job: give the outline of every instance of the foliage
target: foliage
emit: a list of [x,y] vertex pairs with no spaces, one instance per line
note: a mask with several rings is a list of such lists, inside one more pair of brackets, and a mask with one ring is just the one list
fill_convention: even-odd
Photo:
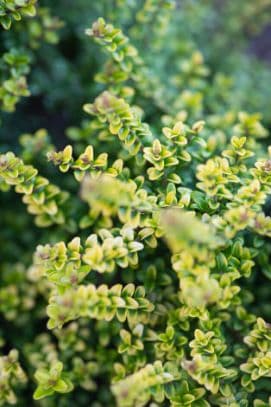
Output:
[[[1,111],[0,198],[1,205],[0,232],[0,405],[37,406],[117,406],[258,407],[270,405],[271,336],[269,292],[271,243],[270,236],[271,150],[269,144],[270,113],[264,108],[271,92],[265,82],[270,75],[267,66],[245,52],[248,42],[266,23],[270,10],[269,1],[251,2],[227,2],[222,16],[215,1],[125,0],[90,2],[83,0],[76,2],[57,1],[0,0],[0,107]],[[259,69],[256,84],[251,71],[255,66]],[[211,44],[212,32],[219,32]],[[253,114],[255,105],[262,112]]]
[[0,7],[0,23],[4,29],[9,29],[11,26],[13,20],[21,20],[22,15],[30,16],[34,16],[36,14],[36,10],[35,6],[36,0],[1,0]]

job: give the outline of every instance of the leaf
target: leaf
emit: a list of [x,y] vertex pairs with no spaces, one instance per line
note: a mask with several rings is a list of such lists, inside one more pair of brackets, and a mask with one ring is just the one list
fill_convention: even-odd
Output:
[[52,388],[46,389],[41,386],[39,386],[36,390],[33,395],[34,400],[38,400],[44,398],[53,394],[54,392],[54,390]]

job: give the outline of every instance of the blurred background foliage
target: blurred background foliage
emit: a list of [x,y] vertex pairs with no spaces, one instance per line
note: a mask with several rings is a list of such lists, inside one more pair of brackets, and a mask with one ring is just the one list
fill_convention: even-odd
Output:
[[[153,84],[156,101],[156,107],[148,99],[143,101],[143,106],[147,116],[157,112],[165,113],[186,103],[201,116],[206,113],[227,110],[261,112],[265,124],[269,124],[270,96],[271,91],[269,85],[271,77],[268,50],[270,43],[269,31],[265,28],[270,20],[271,6],[268,0],[251,1],[241,0],[237,2],[226,0],[181,0],[177,2],[177,8],[173,13],[170,9],[170,1],[160,1],[161,5],[155,6],[159,2],[151,1],[144,7],[144,0],[115,0],[97,2],[62,0],[56,1],[40,0],[37,18],[14,22],[12,31],[1,32],[0,43],[1,54],[11,49],[19,50],[29,58],[31,67],[28,79],[31,96],[20,101],[15,114],[2,114],[1,141],[1,148],[11,145],[17,145],[18,136],[24,132],[34,131],[41,127],[47,127],[57,144],[64,145],[67,126],[78,126],[84,116],[81,110],[82,103],[93,99],[102,86],[94,82],[94,77],[104,60],[104,55],[97,50],[97,46],[85,35],[84,31],[97,17],[102,16],[117,26],[121,26],[125,34],[129,36],[154,78],[159,78],[159,83]],[[180,101],[180,93],[185,90],[186,101]],[[267,43],[264,50],[258,45],[263,42]],[[206,102],[202,103],[202,92],[206,97]],[[138,94],[138,99],[142,99],[142,95]],[[202,55],[196,54],[199,49]]]
[[[271,72],[270,33],[271,0],[178,0],[173,10],[171,0],[101,0],[97,1],[81,0],[39,0],[35,18],[25,17],[20,21],[13,21],[10,31],[0,28],[0,84],[9,81],[0,91],[0,152],[19,151],[25,162],[35,165],[41,172],[55,183],[76,193],[75,181],[69,177],[63,177],[51,166],[46,164],[46,153],[52,150],[52,143],[61,149],[70,140],[76,141],[77,152],[82,152],[88,143],[92,143],[89,119],[82,109],[83,104],[91,101],[108,86],[95,80],[107,57],[84,32],[100,16],[123,30],[137,49],[144,64],[146,83],[139,84],[128,81],[135,89],[133,104],[138,104],[144,111],[144,121],[148,122],[155,134],[160,131],[162,124],[171,125],[172,116],[187,117],[188,124],[203,118],[223,131],[233,124],[239,111],[261,112],[263,125],[270,129]],[[13,192],[0,195],[0,244],[1,272],[0,295],[0,338],[3,330],[5,341],[0,345],[6,352],[15,346],[22,352],[23,365],[32,365],[30,375],[38,364],[39,355],[45,359],[47,354],[54,355],[57,339],[63,359],[71,360],[69,346],[78,340],[74,332],[78,328],[83,353],[93,348],[101,366],[111,365],[115,355],[103,354],[103,345],[111,340],[107,325],[100,322],[79,322],[76,327],[70,325],[61,339],[42,333],[45,321],[46,288],[36,284],[35,275],[26,274],[34,251],[38,243],[56,242],[73,236],[73,230],[53,226],[47,230],[34,227],[32,219]],[[87,391],[79,389],[63,401],[57,397],[40,404],[46,406],[86,405],[89,400]],[[34,389],[31,384],[23,393],[18,406],[32,405],[32,394]],[[100,404],[91,405],[110,405],[111,399],[107,392],[101,394]],[[269,293],[262,283],[261,293],[262,303]],[[120,330],[117,322],[110,325],[111,334]],[[82,211],[82,206],[73,208],[76,220]],[[14,83],[21,85],[19,94],[13,95]],[[268,314],[271,308],[263,304],[261,313]],[[224,134],[217,132],[217,140],[224,140]],[[96,334],[89,338],[89,325]],[[85,386],[86,390],[93,385],[90,379]],[[91,372],[95,375],[95,366],[89,366]],[[78,376],[83,375],[78,366]]]

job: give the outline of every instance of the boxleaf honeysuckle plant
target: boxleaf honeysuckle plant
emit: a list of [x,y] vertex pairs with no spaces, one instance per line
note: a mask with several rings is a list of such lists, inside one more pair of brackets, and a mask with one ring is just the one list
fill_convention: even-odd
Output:
[[[178,13],[180,5],[172,1],[145,0],[138,10],[135,2],[118,1],[115,10],[102,1],[106,18],[100,17],[85,29],[87,41],[100,65],[100,48],[106,59],[95,71],[94,97],[85,99],[82,108],[83,124],[68,128],[69,143],[60,147],[44,128],[22,134],[14,152],[4,148],[0,156],[0,197],[4,215],[0,241],[4,255],[0,267],[0,406],[106,406],[131,407],[151,406],[196,407],[253,407],[270,406],[271,378],[271,322],[270,289],[271,223],[270,212],[271,174],[271,152],[268,127],[261,123],[261,115],[244,111],[228,110],[228,102],[216,95],[225,90],[223,76],[209,79],[212,72],[201,53],[188,42],[184,50],[176,46],[176,58],[180,57],[180,64],[169,82],[177,91],[167,90],[164,73],[157,76],[157,53],[152,64],[140,48],[140,41],[162,55],[160,31],[166,33],[174,13]],[[13,31],[20,17],[38,15],[25,23],[28,45],[38,52],[41,41],[57,43],[56,30],[62,26],[61,19],[50,17],[50,11],[39,7],[36,1],[0,1],[0,22],[5,30]],[[28,72],[29,59],[13,49],[1,56],[5,64],[0,85],[0,108],[11,112],[22,96],[28,96],[25,76]],[[126,7],[128,16],[134,13],[136,24],[120,27],[119,6]],[[144,24],[156,23],[150,33]],[[175,45],[175,30],[171,36]]]
[[4,29],[9,30],[14,19],[16,21],[21,20],[22,16],[34,16],[36,13],[36,9],[35,5],[38,0],[1,0],[0,5],[0,23]]
[[64,223],[65,219],[65,215],[61,209],[62,204],[67,200],[67,193],[61,191],[56,185],[50,184],[47,179],[38,175],[38,171],[31,165],[25,165],[22,160],[18,158],[12,153],[8,153],[0,156],[0,166],[1,188],[6,189],[10,186],[14,186],[17,193],[23,194],[23,201],[28,207],[29,212],[34,215],[36,215],[36,223],[42,226],[47,226],[53,223]]
[[26,74],[28,74],[29,68],[29,57],[25,54],[21,53],[14,49],[9,52],[5,53],[1,56],[0,69],[0,106],[1,110],[10,112],[14,111],[16,103],[19,101],[20,97],[25,97],[30,95],[29,90],[27,86]]

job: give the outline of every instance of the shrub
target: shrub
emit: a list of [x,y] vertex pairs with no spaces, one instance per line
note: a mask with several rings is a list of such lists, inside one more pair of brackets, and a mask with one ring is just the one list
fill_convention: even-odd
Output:
[[[208,406],[257,407],[270,405],[271,335],[269,294],[271,225],[269,197],[271,190],[271,152],[268,143],[270,121],[264,110],[262,123],[260,114],[251,112],[256,100],[261,107],[270,95],[258,90],[247,100],[254,79],[246,86],[238,83],[237,65],[243,59],[269,76],[266,66],[249,56],[238,57],[250,34],[266,23],[266,3],[244,2],[241,15],[236,16],[236,2],[230,0],[222,17],[214,7],[214,1],[200,2],[161,0],[100,2],[96,4],[82,1],[66,10],[65,2],[47,3],[42,8],[33,0],[0,0],[1,45],[0,80],[0,103],[4,140],[0,157],[1,222],[0,337],[0,405],[75,406],[172,406],[203,407]],[[43,127],[31,133],[33,125],[27,112],[44,93],[46,87],[59,72],[72,77],[66,90],[64,82],[51,83],[37,115],[38,120],[46,111],[49,127],[53,109],[67,107],[70,119],[65,138],[51,137]],[[220,44],[229,49],[234,35],[237,39],[232,55],[236,58],[232,76],[225,70],[214,69],[214,56],[221,57]],[[209,14],[226,32],[211,44],[202,44],[202,39],[208,39],[200,18]],[[82,33],[77,11],[87,10],[96,20]],[[17,139],[7,137],[11,120],[15,120],[18,132],[29,125],[29,129]],[[67,48],[75,39],[77,56],[64,58]],[[48,71],[41,66],[44,50],[48,50]],[[73,93],[73,87],[82,77],[83,92]],[[89,78],[87,57],[95,60],[90,70],[95,79]],[[202,45],[206,58],[196,48],[196,40]],[[83,122],[77,109],[83,100]],[[258,25],[253,19],[259,11]],[[242,77],[250,76],[249,67]]]

